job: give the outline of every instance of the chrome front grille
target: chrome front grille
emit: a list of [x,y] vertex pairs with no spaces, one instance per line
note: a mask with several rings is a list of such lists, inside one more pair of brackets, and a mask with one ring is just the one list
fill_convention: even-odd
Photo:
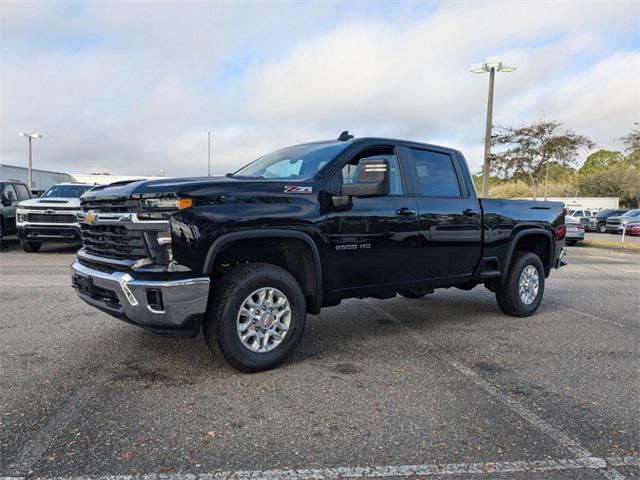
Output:
[[66,224],[73,223],[77,223],[77,219],[75,214],[67,213],[63,214],[47,213],[26,213],[26,221],[33,223],[62,223]]
[[[125,214],[138,211],[138,202],[130,199],[93,199],[91,200],[82,200],[81,205],[83,211],[80,215],[81,232],[83,247],[88,254],[113,259],[130,259],[135,260],[147,258],[148,254],[142,232],[140,230],[127,228],[125,223],[117,220],[120,213]],[[96,215],[105,214],[110,217],[115,219],[107,224],[101,223],[93,224],[83,221],[89,211]]]
[[119,259],[140,259],[147,258],[148,256],[142,232],[138,230],[130,230],[123,226],[117,225],[90,225],[82,222],[81,227],[82,241],[86,252],[93,255],[110,258]]

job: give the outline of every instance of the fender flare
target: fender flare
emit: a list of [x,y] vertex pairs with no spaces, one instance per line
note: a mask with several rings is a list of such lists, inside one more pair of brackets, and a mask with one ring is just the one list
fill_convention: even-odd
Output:
[[541,228],[525,228],[514,235],[511,241],[505,261],[505,268],[502,277],[502,281],[504,282],[508,276],[514,251],[519,240],[524,237],[531,235],[537,235],[541,234],[546,236],[548,240],[548,244],[550,251],[549,259],[544,265],[545,269],[545,273],[551,270],[555,256],[555,249],[553,237],[548,230]]
[[316,300],[314,305],[309,305],[311,313],[315,313],[319,312],[322,301],[322,266],[318,249],[316,244],[308,234],[295,230],[291,230],[271,228],[265,228],[261,229],[250,229],[224,234],[213,241],[207,253],[203,267],[203,274],[207,275],[211,275],[216,257],[227,244],[240,240],[260,238],[289,238],[304,241],[309,247],[313,256],[315,271],[315,290],[314,295]]

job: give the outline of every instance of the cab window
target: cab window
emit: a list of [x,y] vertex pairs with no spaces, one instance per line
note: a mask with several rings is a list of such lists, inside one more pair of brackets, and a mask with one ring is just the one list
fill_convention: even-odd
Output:
[[375,147],[377,148],[366,149],[358,155],[342,168],[341,174],[342,178],[342,184],[351,184],[357,182],[356,174],[357,170],[357,166],[361,160],[373,157],[380,158],[386,158],[389,164],[390,184],[390,195],[403,195],[402,178],[398,158],[393,147]]
[[14,203],[18,201],[17,193],[16,192],[12,184],[5,185],[4,193],[3,191],[5,197],[12,203]]
[[18,196],[20,200],[26,200],[31,198],[29,193],[25,185],[17,184],[15,186]]
[[411,154],[419,185],[419,191],[421,195],[433,197],[461,197],[461,192],[457,174],[451,156],[447,154],[438,152],[411,148]]

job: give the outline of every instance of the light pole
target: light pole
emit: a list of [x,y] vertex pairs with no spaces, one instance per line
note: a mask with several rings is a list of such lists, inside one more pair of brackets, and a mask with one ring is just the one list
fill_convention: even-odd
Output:
[[208,175],[210,178],[211,174],[211,135],[209,130],[208,135]]
[[494,91],[495,75],[496,71],[507,72],[511,72],[515,70],[516,66],[507,66],[497,57],[487,57],[484,63],[478,64],[474,64],[471,68],[471,72],[476,73],[490,73],[489,82],[487,113],[485,136],[484,163],[483,166],[483,180],[482,197],[488,197],[489,189],[490,162],[491,148],[492,116]]
[[20,132],[18,135],[22,137],[26,137],[28,140],[29,155],[28,160],[28,177],[27,182],[30,191],[33,187],[32,182],[32,138],[38,138],[38,139],[42,138],[42,134]]

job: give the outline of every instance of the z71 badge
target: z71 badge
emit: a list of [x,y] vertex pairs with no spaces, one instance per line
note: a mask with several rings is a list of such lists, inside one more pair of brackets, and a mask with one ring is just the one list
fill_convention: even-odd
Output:
[[284,189],[284,193],[299,193],[303,194],[312,193],[312,187],[310,186],[285,186]]

